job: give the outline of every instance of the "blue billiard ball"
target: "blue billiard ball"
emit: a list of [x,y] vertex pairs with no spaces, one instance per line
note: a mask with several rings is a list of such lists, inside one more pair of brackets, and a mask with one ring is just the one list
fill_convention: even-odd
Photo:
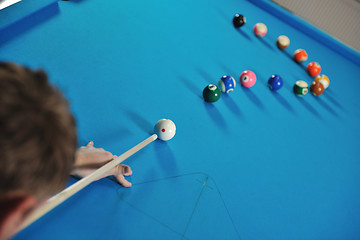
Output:
[[284,83],[283,84],[283,79],[278,75],[273,75],[269,78],[268,82],[268,86],[271,90],[276,91],[280,89],[281,87],[282,89],[282,87]]
[[224,92],[228,93],[232,91],[233,91],[236,86],[236,82],[234,78],[230,76],[225,75],[219,80],[218,85],[221,91]]

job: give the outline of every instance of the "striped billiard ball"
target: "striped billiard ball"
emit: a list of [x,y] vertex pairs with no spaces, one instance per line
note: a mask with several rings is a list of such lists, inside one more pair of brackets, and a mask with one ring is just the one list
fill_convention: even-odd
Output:
[[325,89],[327,89],[329,86],[329,79],[326,75],[322,74],[320,75],[318,75],[315,79],[314,81],[317,82],[319,82],[323,84]]
[[213,84],[209,84],[208,86],[204,88],[203,93],[204,100],[207,102],[215,102],[219,100],[221,96],[221,92],[219,88],[217,86]]
[[218,85],[219,87],[222,92],[228,93],[234,90],[236,86],[236,82],[234,78],[231,76],[225,75],[219,80]]
[[286,48],[290,45],[290,40],[287,36],[283,35],[282,35],[278,37],[277,40],[277,47],[282,50]]
[[315,62],[310,62],[307,66],[307,71],[310,76],[314,77],[320,74],[321,70],[321,67],[319,63]]
[[297,80],[293,88],[294,93],[298,96],[303,96],[307,94],[309,90],[308,84],[304,81],[300,80],[298,82]]
[[263,23],[256,23],[253,28],[254,34],[258,37],[264,37],[267,33],[268,30],[266,25]]
[[304,62],[308,59],[308,55],[306,51],[303,49],[297,49],[294,53],[294,60],[299,63]]

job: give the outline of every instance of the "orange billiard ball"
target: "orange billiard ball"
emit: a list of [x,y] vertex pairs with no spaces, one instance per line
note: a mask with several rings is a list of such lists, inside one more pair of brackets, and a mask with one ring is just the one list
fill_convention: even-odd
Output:
[[308,59],[308,55],[306,51],[303,49],[297,49],[294,53],[294,60],[299,63],[306,61]]
[[321,67],[319,63],[315,62],[310,62],[307,66],[307,71],[310,76],[314,77],[320,74],[321,70]]
[[328,76],[327,76],[323,74],[319,75],[315,78],[314,82],[315,81],[319,82],[323,84],[325,89],[327,89],[330,83]]
[[324,92],[325,88],[323,84],[317,81],[315,81],[311,84],[310,88],[310,92],[315,96],[318,96],[322,94]]

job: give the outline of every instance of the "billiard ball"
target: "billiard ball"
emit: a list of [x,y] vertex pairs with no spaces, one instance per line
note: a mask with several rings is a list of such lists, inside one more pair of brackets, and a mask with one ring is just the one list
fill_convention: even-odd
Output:
[[240,76],[240,82],[243,87],[245,87],[249,88],[253,86],[256,82],[256,77],[255,73],[249,70],[246,70],[242,72]]
[[154,127],[154,131],[157,135],[159,139],[165,141],[169,140],[173,138],[176,132],[176,127],[173,121],[172,121],[168,119],[162,119],[158,121]]
[[277,47],[282,50],[286,48],[290,45],[290,40],[287,36],[283,35],[282,35],[278,37],[277,40]]
[[306,61],[308,59],[308,55],[304,49],[297,49],[294,53],[294,60],[299,63]]
[[293,88],[294,93],[298,96],[303,96],[307,94],[309,90],[308,85],[305,81],[299,80],[298,82],[297,80]]
[[263,37],[265,36],[267,32],[267,28],[265,24],[263,23],[256,23],[254,26],[253,30],[255,35],[258,37]]
[[322,94],[324,92],[325,88],[323,84],[319,82],[315,81],[310,85],[310,90],[311,92],[314,96],[318,96]]
[[280,89],[281,87],[282,89],[282,87],[284,83],[283,84],[283,79],[278,75],[273,75],[269,78],[268,82],[268,86],[271,90],[276,91]]
[[310,76],[314,77],[320,74],[321,70],[321,67],[319,63],[315,62],[310,62],[307,66],[307,71]]
[[235,28],[239,28],[243,26],[246,22],[246,20],[245,16],[244,16],[240,14],[236,14],[233,19],[233,24]]
[[219,79],[218,85],[221,91],[224,92],[228,93],[232,91],[233,91],[236,86],[236,82],[234,78],[231,76],[224,75],[220,80]]
[[325,89],[327,89],[329,85],[330,81],[329,83],[329,79],[326,75],[322,74],[320,75],[318,75],[315,79],[314,81],[319,82],[323,84]]
[[221,92],[219,88],[215,85],[213,84],[209,84],[208,86],[204,88],[203,92],[203,96],[205,100],[205,101],[210,102],[215,102],[219,100],[221,96]]

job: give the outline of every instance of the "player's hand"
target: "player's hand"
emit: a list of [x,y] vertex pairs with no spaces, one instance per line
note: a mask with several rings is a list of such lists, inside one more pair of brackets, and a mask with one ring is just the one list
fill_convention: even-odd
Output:
[[[75,158],[75,165],[72,174],[77,176],[84,177],[90,174],[96,170],[110,161],[117,157],[117,156],[107,151],[102,148],[95,148],[94,144],[91,140],[87,145],[79,148],[76,153]],[[110,170],[104,175],[97,180],[105,177],[113,175],[119,182],[122,186],[127,187],[131,187],[132,184],[126,180],[124,176],[129,176],[133,173],[130,167],[126,165],[120,164]]]

